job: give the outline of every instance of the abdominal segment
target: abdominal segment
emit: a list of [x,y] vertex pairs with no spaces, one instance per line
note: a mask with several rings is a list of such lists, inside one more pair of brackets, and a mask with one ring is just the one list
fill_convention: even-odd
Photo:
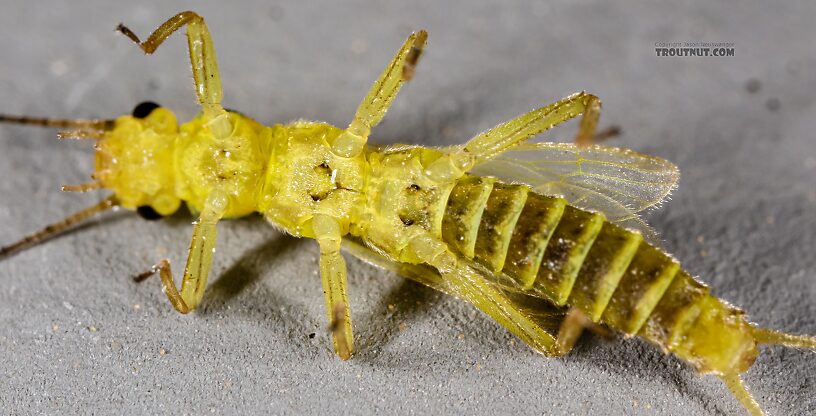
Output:
[[[442,224],[442,237],[449,246],[463,256],[476,261],[497,276],[507,277],[496,281],[517,291],[545,299],[558,306],[577,308],[593,321],[602,323],[627,334],[640,336],[693,362],[693,358],[704,351],[689,352],[694,331],[733,327],[738,333],[744,322],[741,311],[711,296],[707,287],[682,270],[677,261],[645,241],[638,232],[628,230],[607,221],[603,214],[582,210],[569,205],[563,198],[538,194],[524,185],[508,185],[491,178],[467,176],[458,181],[450,195]],[[707,320],[701,320],[702,315],[713,315]]]

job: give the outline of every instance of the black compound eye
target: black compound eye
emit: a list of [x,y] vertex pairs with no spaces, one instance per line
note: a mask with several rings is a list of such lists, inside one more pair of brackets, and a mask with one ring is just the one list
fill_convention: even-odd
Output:
[[132,112],[132,116],[139,119],[142,119],[146,117],[155,109],[161,107],[154,102],[146,101],[139,104],[134,108]]
[[139,215],[144,219],[150,221],[154,221],[163,218],[163,216],[154,210],[151,206],[147,205],[143,205],[138,207],[136,211],[138,215]]

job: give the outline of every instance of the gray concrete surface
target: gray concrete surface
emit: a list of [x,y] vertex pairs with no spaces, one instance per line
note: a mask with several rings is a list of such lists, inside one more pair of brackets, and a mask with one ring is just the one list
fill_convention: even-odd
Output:
[[[490,126],[575,91],[588,90],[604,99],[603,123],[621,125],[625,134],[613,143],[676,161],[684,175],[671,203],[649,216],[670,251],[712,286],[715,293],[746,309],[754,322],[792,332],[816,334],[816,105],[815,5],[808,1],[719,3],[700,1],[685,5],[608,4],[601,1],[531,3],[422,1],[279,4],[252,0],[237,6],[161,1],[54,3],[7,1],[0,16],[0,112],[56,116],[106,117],[129,112],[134,104],[151,98],[190,118],[196,111],[183,40],[178,37],[149,58],[111,29],[121,20],[143,35],[178,10],[193,8],[206,17],[216,41],[227,104],[270,124],[304,117],[345,125],[373,80],[410,30],[425,27],[431,32],[428,54],[373,138],[380,143],[401,141],[433,145],[457,143]],[[165,255],[182,264],[192,219],[186,212],[152,224],[124,212],[99,219],[73,233],[0,262],[0,414],[306,414],[741,414],[742,409],[716,379],[697,376],[688,366],[637,339],[602,340],[588,335],[566,359],[543,359],[470,306],[350,259],[350,291],[360,353],[350,362],[338,361],[329,346],[314,243],[280,235],[256,216],[222,224],[210,290],[200,311],[184,317],[173,311],[155,280],[137,286],[127,278]],[[100,197],[59,193],[59,185],[83,181],[92,168],[92,149],[85,143],[57,142],[52,131],[0,126],[0,243],[6,243]],[[745,380],[770,415],[796,415],[816,413],[816,354],[774,347],[765,350]],[[655,41],[734,41],[736,56],[729,58],[671,58],[655,56]],[[574,123],[547,138],[569,139]],[[750,78],[760,82],[757,92],[745,87]]]

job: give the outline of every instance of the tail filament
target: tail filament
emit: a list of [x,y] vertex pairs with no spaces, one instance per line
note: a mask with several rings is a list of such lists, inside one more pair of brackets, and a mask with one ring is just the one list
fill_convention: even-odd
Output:
[[803,335],[795,335],[764,328],[753,328],[753,334],[758,344],[781,345],[793,348],[811,349],[816,350],[816,337]]
[[728,374],[719,376],[725,383],[734,395],[749,412],[754,416],[765,416],[764,412],[748,390],[740,376],[736,374]]

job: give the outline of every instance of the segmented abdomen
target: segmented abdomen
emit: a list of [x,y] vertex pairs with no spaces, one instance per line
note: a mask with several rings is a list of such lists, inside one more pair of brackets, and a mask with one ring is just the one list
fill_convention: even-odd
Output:
[[524,185],[508,185],[489,178],[466,176],[457,183],[450,195],[442,225],[442,235],[447,244],[495,273],[501,272],[513,280],[525,291],[548,300],[557,305],[567,305],[578,308],[595,322],[602,322],[625,333],[640,335],[670,351],[681,353],[683,349],[696,348],[688,342],[680,343],[701,322],[718,321],[700,330],[710,330],[729,317],[741,318],[743,312],[709,295],[708,288],[681,269],[678,262],[643,240],[641,235],[606,221],[602,214],[585,211],[569,205],[564,199],[537,194]]

